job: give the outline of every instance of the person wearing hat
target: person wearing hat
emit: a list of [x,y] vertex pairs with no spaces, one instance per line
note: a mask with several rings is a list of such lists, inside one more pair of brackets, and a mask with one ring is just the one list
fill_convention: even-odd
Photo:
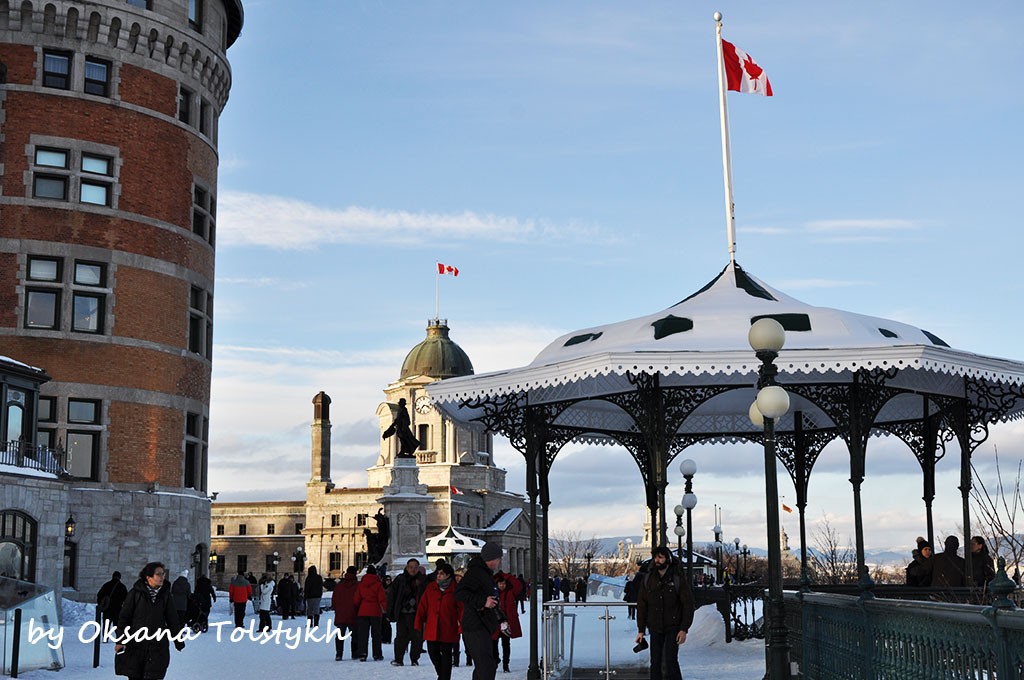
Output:
[[645,631],[650,630],[651,680],[682,680],[678,659],[678,648],[685,642],[688,630],[693,620],[695,607],[692,592],[688,581],[674,562],[671,552],[663,545],[652,549],[652,559],[650,571],[641,583],[637,601],[637,619],[638,634],[635,641],[640,645],[644,644]]
[[179,621],[186,624],[187,620],[186,616],[188,607],[188,603],[192,593],[191,586],[189,580],[189,570],[184,568],[178,575],[171,586],[171,593],[174,606],[178,613]]
[[467,566],[466,573],[456,586],[455,597],[463,606],[462,625],[463,639],[467,653],[474,661],[472,680],[494,680],[497,669],[497,662],[492,649],[493,634],[499,630],[497,589],[493,580],[494,574],[501,566],[502,549],[497,543],[487,542],[481,549],[480,554],[471,558]]
[[919,537],[917,543],[918,547],[913,552],[913,560],[906,566],[906,585],[917,587],[927,587],[931,585],[932,575],[932,548],[930,543],[926,540]]

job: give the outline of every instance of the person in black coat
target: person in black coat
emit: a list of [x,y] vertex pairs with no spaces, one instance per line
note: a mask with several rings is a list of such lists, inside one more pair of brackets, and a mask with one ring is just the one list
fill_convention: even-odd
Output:
[[404,664],[403,657],[408,646],[411,665],[418,666],[419,659],[423,652],[423,643],[422,632],[415,630],[414,621],[419,601],[426,587],[427,579],[420,571],[420,563],[416,558],[408,559],[405,570],[395,579],[387,591],[387,618],[396,623],[394,639],[394,658],[392,665],[400,666]]
[[292,575],[286,573],[278,585],[278,610],[281,615],[283,620],[294,618],[295,603],[298,598],[298,587]]
[[932,569],[931,586],[939,588],[962,587],[967,585],[965,578],[965,564],[964,559],[958,556],[959,540],[955,535],[946,537],[944,544],[946,550],[932,557]]
[[319,625],[321,599],[324,593],[323,578],[318,574],[315,566],[309,566],[307,576],[303,590],[303,596],[305,600],[307,621],[315,628]]
[[651,680],[682,680],[678,659],[678,649],[685,641],[694,616],[695,606],[690,584],[666,547],[660,546],[653,550],[650,571],[641,581],[638,596],[637,629],[636,643],[644,643],[645,630],[650,632]]
[[494,633],[499,630],[497,588],[492,577],[501,566],[502,548],[493,542],[487,542],[481,549],[480,554],[470,559],[464,576],[456,585],[455,598],[463,603],[462,634],[467,654],[474,660],[473,680],[494,680],[497,668],[497,660],[493,654],[492,643]]
[[131,680],[158,680],[164,677],[170,662],[169,647],[169,637],[175,636],[175,648],[180,652],[186,644],[177,638],[183,626],[179,619],[172,599],[169,585],[165,581],[166,568],[161,562],[150,562],[141,570],[139,579],[128,593],[118,619],[118,625],[121,635],[115,647],[115,674],[127,677]]
[[200,629],[205,633],[208,629],[208,617],[212,607],[212,603],[216,601],[216,592],[212,585],[210,578],[205,575],[200,575],[197,579],[194,593],[194,597],[199,613],[199,617]]
[[126,587],[121,580],[121,575],[120,571],[114,571],[111,580],[105,583],[97,593],[97,608],[101,613],[105,629],[109,625],[112,634],[116,635],[118,617],[128,592]]
[[972,575],[975,586],[983,587],[995,577],[994,563],[983,537],[979,535],[976,535],[971,537],[970,548],[970,557],[972,564]]
[[187,622],[187,613],[189,600],[192,594],[191,585],[188,578],[189,574],[188,568],[180,572],[178,576],[171,585],[171,592],[173,601],[178,614],[179,619],[183,624]]

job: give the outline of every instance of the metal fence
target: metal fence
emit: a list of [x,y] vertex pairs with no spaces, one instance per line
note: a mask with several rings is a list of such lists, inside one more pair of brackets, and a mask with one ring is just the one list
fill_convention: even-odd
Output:
[[0,451],[0,464],[23,468],[27,468],[60,475],[66,474],[64,461],[65,455],[62,450],[33,444],[28,442],[14,440],[8,442]]
[[1024,611],[988,606],[934,602],[859,598],[845,595],[813,593],[787,593],[786,608],[792,659],[799,667],[801,677],[819,680],[842,680],[919,678],[925,680],[979,680],[983,679],[1018,680],[1024,673]]
[[[614,677],[628,677],[628,671],[623,668],[622,647],[626,646],[626,654],[633,643],[631,637],[624,639],[620,633],[613,648],[611,622],[620,617],[626,618],[628,604],[623,602],[572,602],[551,601],[543,603],[542,620],[542,677],[570,680],[594,677],[609,678]],[[599,643],[603,645],[603,651],[596,663],[592,652],[582,664],[577,657],[577,623],[580,617],[594,615],[602,623],[603,635]],[[584,642],[589,652],[597,643],[590,628],[588,637]]]

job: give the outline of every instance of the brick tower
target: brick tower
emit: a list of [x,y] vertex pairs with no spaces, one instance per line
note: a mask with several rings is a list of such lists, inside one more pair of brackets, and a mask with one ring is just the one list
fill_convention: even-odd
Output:
[[[232,73],[225,53],[242,31],[242,0],[0,0],[0,354],[43,369],[53,378],[41,388],[32,418],[38,425],[35,444],[61,450],[68,477],[57,478],[68,513],[76,520],[75,537],[65,549],[63,537],[53,539],[64,555],[64,585],[90,597],[116,568],[129,577],[149,560],[164,560],[172,570],[206,571],[210,527],[207,488],[207,449],[212,349],[219,117],[228,99]],[[39,520],[55,506],[23,490],[33,485],[8,476],[1,480],[0,510],[13,509]],[[51,585],[43,557],[54,549],[42,534],[36,547],[37,581]]]

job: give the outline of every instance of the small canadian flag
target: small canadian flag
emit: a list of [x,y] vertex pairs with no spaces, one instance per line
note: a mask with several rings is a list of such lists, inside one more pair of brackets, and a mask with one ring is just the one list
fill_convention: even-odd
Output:
[[464,492],[460,490],[455,486],[454,485],[450,485],[450,491],[452,495],[464,495]]
[[447,265],[438,262],[437,265],[439,275],[450,274],[454,275],[456,278],[459,274],[459,269],[456,267],[451,265]]
[[756,94],[764,96],[773,96],[772,88],[767,76],[764,71],[746,52],[727,41],[722,40],[723,58],[727,79],[727,90]]

